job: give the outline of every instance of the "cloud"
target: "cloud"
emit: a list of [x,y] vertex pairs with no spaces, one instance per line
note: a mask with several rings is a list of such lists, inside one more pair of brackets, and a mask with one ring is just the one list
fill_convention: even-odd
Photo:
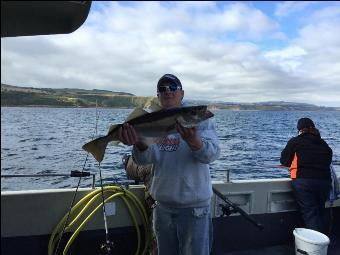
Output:
[[[314,11],[305,21],[305,25],[298,30],[298,36],[292,40],[288,47],[278,50],[267,52],[264,56],[274,65],[278,66],[287,73],[290,73],[292,76],[301,78],[302,82],[300,86],[299,98],[304,98],[312,97],[317,102],[334,102],[334,105],[339,105],[336,98],[340,98],[340,92],[339,88],[340,80],[340,36],[337,31],[340,24],[340,9],[327,7]],[[307,90],[306,94],[302,90]]]
[[266,34],[270,32],[274,31],[278,28],[278,24],[273,20],[269,18],[269,17],[259,10],[251,8],[243,4],[235,4],[230,6],[232,7],[223,14],[224,19],[222,24],[228,29],[229,28],[235,31],[241,31],[240,35],[243,35],[243,38],[255,38],[257,39]]
[[[336,29],[339,25],[334,11],[322,9],[305,19],[304,26],[299,28],[297,38],[288,38],[280,29],[280,23],[262,11],[244,3],[229,3],[222,5],[212,2],[133,2],[94,2],[88,19],[82,27],[73,34],[1,39],[1,79],[3,83],[22,86],[82,88],[87,89],[103,89],[128,92],[143,96],[156,95],[155,86],[159,78],[165,73],[174,73],[182,80],[187,99],[206,99],[245,102],[272,101],[276,100],[308,102],[323,105],[336,104],[336,100],[329,101],[327,90],[332,91],[332,95],[339,93],[334,84],[339,83],[337,58],[339,53]],[[271,51],[265,51],[261,43],[276,42],[275,38],[288,44]],[[305,96],[306,84],[310,87],[310,92],[316,93],[318,86],[325,89],[318,93],[318,97]]]
[[316,11],[307,19],[308,21],[305,25],[298,30],[298,36],[292,40],[290,45],[288,47],[278,50],[265,53],[265,57],[271,60],[271,62],[285,68],[285,61],[294,61],[298,63],[298,67],[290,70],[315,79],[322,83],[330,79],[330,83],[339,84],[340,78],[339,60],[340,56],[340,36],[337,31],[340,24],[340,8],[331,8],[327,7]]
[[279,17],[284,17],[289,16],[298,12],[300,12],[310,6],[317,3],[317,1],[283,1],[285,2],[278,3],[275,11],[275,15]]
[[280,50],[276,50],[270,51],[264,54],[264,57],[268,59],[273,65],[278,65],[286,72],[293,72],[297,70],[298,70],[299,66],[301,66],[303,57],[307,54],[306,50],[300,47],[296,46],[291,46]]

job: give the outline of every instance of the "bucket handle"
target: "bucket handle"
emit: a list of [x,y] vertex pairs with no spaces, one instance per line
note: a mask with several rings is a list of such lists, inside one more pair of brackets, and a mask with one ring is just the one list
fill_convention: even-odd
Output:
[[309,253],[303,250],[299,249],[297,249],[297,252],[305,255],[308,255]]

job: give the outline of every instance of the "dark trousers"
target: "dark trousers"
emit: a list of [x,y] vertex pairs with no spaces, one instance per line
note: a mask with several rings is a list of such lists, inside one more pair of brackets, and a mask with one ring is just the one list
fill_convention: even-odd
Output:
[[297,202],[306,228],[315,230],[326,234],[325,215],[325,203],[328,199],[330,193],[331,185],[330,181],[326,180],[310,179],[296,179],[292,181],[292,186],[295,196]]

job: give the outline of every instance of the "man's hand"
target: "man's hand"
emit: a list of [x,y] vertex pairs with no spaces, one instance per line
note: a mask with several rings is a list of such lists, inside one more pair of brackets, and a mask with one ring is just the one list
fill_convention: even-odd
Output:
[[132,126],[127,123],[124,123],[122,127],[119,128],[118,133],[118,140],[122,142],[123,144],[128,145],[136,145],[138,149],[142,151],[147,149],[148,147],[147,145],[139,141],[138,138],[137,134],[135,130]]
[[128,145],[134,145],[137,143],[138,139],[137,134],[134,128],[127,123],[124,123],[122,127],[119,128],[118,133],[118,138],[123,144]]
[[184,127],[178,123],[176,125],[176,129],[179,133],[184,141],[186,141],[190,148],[194,151],[199,150],[203,145],[202,139],[201,138],[197,133],[197,131],[195,127],[191,128],[186,128]]

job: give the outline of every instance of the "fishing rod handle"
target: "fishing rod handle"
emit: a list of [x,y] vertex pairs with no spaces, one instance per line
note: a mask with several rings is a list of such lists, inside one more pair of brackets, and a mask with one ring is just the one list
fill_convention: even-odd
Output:
[[238,212],[244,217],[258,228],[261,230],[264,228],[263,225],[255,221],[251,216],[238,206],[237,206],[227,199],[228,198],[216,189],[217,188],[212,187],[214,193],[230,206]]

